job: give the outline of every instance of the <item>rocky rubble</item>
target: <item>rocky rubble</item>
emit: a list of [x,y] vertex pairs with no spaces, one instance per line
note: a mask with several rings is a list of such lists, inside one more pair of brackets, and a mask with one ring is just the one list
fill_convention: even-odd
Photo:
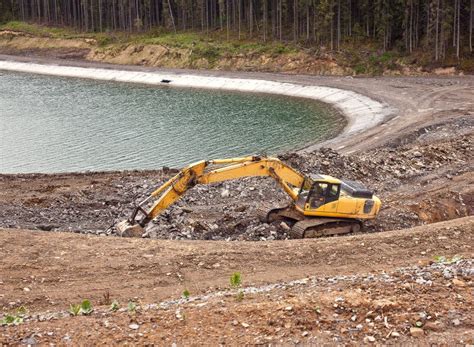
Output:
[[[376,222],[367,222],[367,230],[374,231],[410,227],[424,222],[415,211],[397,201],[393,202],[385,198],[395,193],[402,185],[417,184],[417,179],[431,175],[437,170],[441,170],[444,177],[449,178],[473,171],[469,164],[472,160],[471,155],[473,149],[472,136],[467,133],[451,141],[426,144],[422,138],[419,144],[404,145],[396,148],[386,147],[366,153],[346,156],[326,147],[308,154],[288,153],[280,155],[280,159],[307,174],[316,173],[325,173],[340,178],[360,181],[375,190],[384,200],[384,210]],[[214,207],[210,214],[222,215],[208,223],[194,220],[188,213],[193,209],[173,208],[155,221],[155,225],[150,228],[146,236],[165,238],[171,234],[178,238],[261,240],[283,239],[288,237],[288,227],[278,222],[273,225],[263,225],[256,219],[255,210],[261,202],[275,201],[275,205],[285,204],[286,197],[271,179],[252,179],[229,182],[211,187],[199,187],[181,202],[181,206],[194,204]],[[472,207],[463,211],[464,215],[472,214]],[[228,200],[235,200],[236,205],[229,204]],[[466,194],[467,200],[472,194],[472,190]]]

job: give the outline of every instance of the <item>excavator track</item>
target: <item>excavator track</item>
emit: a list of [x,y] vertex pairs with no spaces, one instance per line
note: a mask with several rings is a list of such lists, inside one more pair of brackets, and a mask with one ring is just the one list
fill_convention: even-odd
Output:
[[292,239],[313,238],[345,234],[359,231],[361,227],[360,221],[334,218],[312,218],[296,222],[290,231],[290,235]]

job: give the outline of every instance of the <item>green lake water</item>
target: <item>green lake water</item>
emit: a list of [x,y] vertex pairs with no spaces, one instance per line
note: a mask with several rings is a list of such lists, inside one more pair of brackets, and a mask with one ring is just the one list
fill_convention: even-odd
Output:
[[338,133],[344,125],[343,118],[326,105],[309,100],[269,95],[158,87],[7,72],[0,71],[0,173],[95,171],[134,169],[157,169],[163,166],[180,167],[196,160],[259,154],[274,154],[326,139]]

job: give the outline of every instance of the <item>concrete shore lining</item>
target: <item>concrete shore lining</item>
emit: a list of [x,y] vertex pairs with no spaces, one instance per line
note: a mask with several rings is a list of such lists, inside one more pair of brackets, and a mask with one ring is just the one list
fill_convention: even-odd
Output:
[[58,76],[122,82],[185,88],[192,88],[273,94],[304,98],[317,100],[329,104],[341,112],[349,122],[342,133],[330,141],[334,143],[338,138],[359,133],[375,126],[394,113],[393,109],[387,105],[364,95],[348,90],[322,86],[307,86],[298,84],[259,79],[234,78],[196,75],[157,71],[153,72],[134,71],[115,69],[53,65],[0,60],[0,70],[2,70]]

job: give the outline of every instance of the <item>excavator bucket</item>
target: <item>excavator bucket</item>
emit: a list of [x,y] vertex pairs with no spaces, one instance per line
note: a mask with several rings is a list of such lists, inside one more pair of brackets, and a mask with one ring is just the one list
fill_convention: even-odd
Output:
[[127,220],[123,220],[125,221],[119,222],[116,226],[117,233],[119,236],[126,237],[140,237],[142,236],[144,232],[144,228],[139,224],[132,224]]

